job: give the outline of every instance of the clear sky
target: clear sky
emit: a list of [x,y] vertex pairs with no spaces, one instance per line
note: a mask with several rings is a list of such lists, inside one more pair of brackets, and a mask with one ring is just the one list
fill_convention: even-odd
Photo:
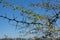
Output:
[[[0,18],[0,38],[3,38],[4,37],[4,35],[7,35],[8,37],[19,37],[19,33],[17,29],[15,29],[15,26],[11,25],[8,23],[8,20],[2,18]],[[23,6],[26,7],[27,10],[31,5],[28,5],[32,3],[39,3],[42,2],[42,0],[4,0],[8,2],[12,2],[14,5],[20,5],[20,6]],[[3,4],[0,4],[0,15],[5,15],[6,12],[8,17],[11,17],[12,14],[15,13],[16,16],[18,12],[19,15],[20,12],[16,10],[16,11],[13,11],[12,8],[8,7],[8,8],[4,8],[2,7]],[[45,13],[45,11],[44,10],[41,11],[41,10],[37,9],[36,11],[34,8],[33,10],[35,10],[36,12],[41,13],[41,15],[43,15],[42,13]],[[48,11],[47,13],[51,14]],[[44,0],[47,1],[47,0]],[[44,11],[42,12],[42,11]],[[58,24],[60,23],[60,22]]]
[[[10,25],[6,19],[0,18],[0,38],[3,38],[5,34],[6,35],[9,37],[19,37],[19,33],[18,30],[15,29],[15,26]],[[32,0],[5,0],[3,1],[11,2],[15,5],[18,5],[27,7],[27,5],[29,5],[31,3],[35,3],[41,1],[39,0],[40,1]],[[0,16],[1,14],[4,15],[7,13],[7,15],[11,17],[11,14],[15,13],[15,14],[20,12],[18,11],[14,11],[10,8],[3,8],[2,5],[4,4],[0,4]]]

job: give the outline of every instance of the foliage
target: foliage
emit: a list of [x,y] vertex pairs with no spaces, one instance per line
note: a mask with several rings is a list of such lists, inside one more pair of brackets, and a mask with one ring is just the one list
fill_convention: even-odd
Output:
[[[10,21],[14,21],[18,24],[16,24],[17,28],[19,25],[18,26],[19,22],[21,26],[18,28],[18,29],[23,31],[18,31],[21,33],[25,33],[25,35],[30,34],[36,34],[41,32],[45,35],[41,37],[45,38],[49,36],[50,37],[55,37],[53,36],[57,34],[58,35],[59,30],[60,32],[60,27],[59,29],[55,27],[58,27],[56,26],[55,25],[57,20],[60,19],[60,5],[57,1],[58,4],[51,3],[51,1],[49,2],[45,2],[34,4],[32,4],[34,8],[36,7],[40,8],[39,7],[45,10],[47,11],[45,12],[51,11],[52,12],[53,11],[55,13],[52,17],[51,15],[53,14],[49,15],[42,15],[39,13],[34,12],[33,9],[26,9],[23,7],[18,5],[12,6],[14,5],[8,2],[3,1],[5,0],[0,0],[0,3],[2,3],[4,8],[6,7],[7,9],[9,6],[12,7],[13,10],[17,10],[21,11],[20,15],[22,16],[21,20],[17,20],[17,18],[12,18],[14,19],[8,18],[10,17],[0,15],[0,17],[4,18],[9,20],[10,23]],[[28,27],[25,29],[29,29],[28,32],[26,30],[22,30],[23,29],[26,28],[24,27]],[[22,22],[23,25],[21,25]],[[31,26],[31,30],[30,28]],[[58,11],[57,12],[57,10],[58,10]],[[44,31],[44,29],[45,29],[45,30]],[[22,29],[21,29],[21,28],[22,28]]]

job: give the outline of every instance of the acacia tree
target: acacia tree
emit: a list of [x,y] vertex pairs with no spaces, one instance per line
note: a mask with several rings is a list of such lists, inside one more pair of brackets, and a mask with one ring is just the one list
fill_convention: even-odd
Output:
[[[19,16],[15,17],[16,15],[15,16],[12,14],[14,17],[13,18],[7,17],[7,16],[0,15],[1,18],[5,18],[5,19],[8,19],[9,22],[12,21],[16,22],[15,26],[17,26],[17,29],[19,29],[19,32],[24,34],[27,35],[27,34],[36,34],[36,35],[38,34],[38,35],[40,35],[40,32],[43,36],[42,36],[43,38],[47,38],[47,37],[53,37],[57,35],[59,35],[59,31],[60,31],[60,29],[57,24],[58,22],[57,21],[58,21],[58,18],[60,20],[60,3],[59,3],[60,1],[57,0],[56,1],[54,0],[54,2],[53,2],[53,0],[52,1],[44,1],[44,0],[42,0],[42,3],[31,3],[31,5],[30,5],[31,9],[28,8],[28,9],[25,9],[23,6],[19,6],[19,5],[14,5],[12,3],[7,2],[3,0],[0,0],[0,3],[4,5],[2,6],[3,8],[8,8],[8,7],[11,7],[12,8],[12,10],[19,10],[20,12]],[[43,9],[45,11],[44,13],[46,14],[47,13],[47,15],[41,15],[41,13],[36,13],[36,12],[34,12],[35,10],[33,10],[33,7],[34,9],[40,9],[40,10]],[[57,3],[54,3],[54,2],[57,2]],[[51,13],[50,15],[49,13]],[[19,18],[19,17],[21,17]],[[38,0],[37,0],[38,1]],[[53,2],[53,3],[52,3]],[[48,13],[47,12],[48,12]],[[17,14],[18,14],[18,13]],[[18,18],[18,19],[17,19]]]

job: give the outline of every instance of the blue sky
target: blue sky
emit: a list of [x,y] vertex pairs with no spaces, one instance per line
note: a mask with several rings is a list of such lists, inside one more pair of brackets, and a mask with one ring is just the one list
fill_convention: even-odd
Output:
[[[4,35],[7,35],[9,37],[14,37],[12,38],[17,37],[19,37],[19,33],[18,30],[15,29],[15,26],[10,25],[7,21],[8,21],[8,20],[1,18],[0,19],[0,38],[4,38]],[[17,0],[19,1],[15,0],[5,0],[5,1],[14,3],[14,5],[18,5],[23,6],[23,4],[26,8],[27,6],[28,5],[32,2],[37,3],[35,2],[39,2],[40,1],[32,0]],[[11,17],[11,14],[15,13],[15,14],[20,12],[18,11],[14,11],[10,8],[3,8],[2,5],[4,4],[0,4],[0,15],[3,14],[1,15],[5,15],[6,12],[7,14],[7,16]]]
[[[17,29],[15,29],[15,26],[11,25],[8,23],[8,20],[2,18],[0,18],[0,38],[3,38],[4,37],[4,35],[7,35],[8,37],[19,37],[19,33]],[[12,2],[14,5],[20,5],[20,6],[24,6],[27,9],[30,8],[30,5],[29,5],[30,3],[40,3],[40,2],[43,2],[41,0],[19,0],[17,1],[17,0],[4,0],[8,2]],[[15,13],[16,16],[18,16],[17,13],[19,14],[20,12],[18,10],[14,11],[12,10],[12,8],[9,7],[8,8],[4,8],[2,7],[3,4],[0,4],[0,16],[2,14],[2,15],[5,15],[6,12],[8,17],[12,17],[12,14]],[[36,10],[33,8],[34,11],[38,13],[41,13],[41,15],[43,15],[43,13],[45,13],[45,11],[43,9],[36,9]],[[50,14],[49,12],[47,12],[47,15],[48,13]],[[47,1],[47,0],[44,0]],[[60,22],[58,23],[59,24]],[[42,11],[44,11],[42,12]],[[42,10],[42,11],[41,10]]]
[[[4,20],[3,18],[1,19],[0,20],[0,38],[3,38],[5,34],[6,35],[9,37],[18,37],[19,35],[18,31],[16,29],[15,31],[15,26],[10,25],[7,21],[8,20]],[[6,9],[2,7],[2,4],[0,4],[0,14],[5,15],[6,12],[11,18],[11,15],[9,15],[13,13],[13,11],[9,8]],[[7,1],[8,0],[6,0],[6,1]]]

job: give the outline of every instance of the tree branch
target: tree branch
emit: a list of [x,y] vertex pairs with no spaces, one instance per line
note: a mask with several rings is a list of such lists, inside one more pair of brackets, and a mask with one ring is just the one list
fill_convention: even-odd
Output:
[[11,19],[5,16],[0,16],[2,18],[8,19],[10,21],[14,21],[18,23],[20,22],[21,23],[32,24],[37,24],[44,25],[41,23],[37,23],[31,22],[31,23],[24,21],[19,21],[15,19]]

